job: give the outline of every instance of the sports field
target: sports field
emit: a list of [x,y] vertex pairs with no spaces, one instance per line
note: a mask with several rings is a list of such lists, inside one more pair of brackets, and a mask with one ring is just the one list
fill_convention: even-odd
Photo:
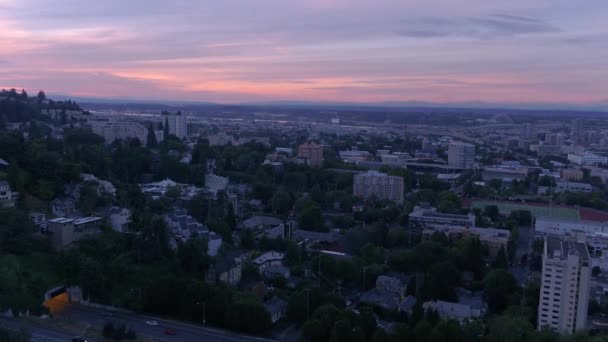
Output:
[[580,219],[579,210],[574,208],[566,207],[554,206],[550,209],[549,205],[537,204],[528,204],[504,202],[500,202],[481,200],[474,200],[471,204],[471,208],[478,208],[482,210],[489,205],[495,205],[498,207],[501,214],[508,214],[512,211],[517,210],[527,210],[531,212],[533,216],[550,216],[555,218],[570,219]]

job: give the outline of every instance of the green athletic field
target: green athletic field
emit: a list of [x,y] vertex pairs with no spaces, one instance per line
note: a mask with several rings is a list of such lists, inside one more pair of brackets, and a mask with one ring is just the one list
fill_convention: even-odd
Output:
[[530,204],[510,203],[481,200],[474,200],[471,205],[471,208],[478,208],[482,210],[489,205],[495,205],[498,207],[501,214],[508,214],[512,211],[517,210],[529,210],[533,216],[550,216],[555,218],[570,219],[581,219],[578,210],[573,208],[555,207],[554,205],[551,209],[548,205]]

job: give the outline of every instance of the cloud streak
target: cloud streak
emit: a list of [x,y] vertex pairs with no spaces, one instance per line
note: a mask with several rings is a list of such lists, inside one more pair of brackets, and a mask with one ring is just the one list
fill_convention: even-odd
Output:
[[51,6],[42,7],[34,0],[0,0],[0,32],[3,85],[36,89],[44,88],[53,93],[87,96],[234,102],[261,100],[399,101],[414,99],[424,101],[566,101],[579,103],[606,98],[602,90],[608,89],[608,50],[601,47],[607,42],[608,28],[604,20],[608,10],[608,3],[602,0],[588,0],[584,7],[567,0],[512,1],[499,3],[475,0],[439,4],[427,1],[373,0],[280,0],[172,1],[148,0],[89,2],[58,0]]

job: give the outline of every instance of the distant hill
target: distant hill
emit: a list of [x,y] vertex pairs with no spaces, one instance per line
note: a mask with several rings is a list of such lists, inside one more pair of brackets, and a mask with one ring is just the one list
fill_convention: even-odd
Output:
[[29,96],[25,90],[18,92],[14,89],[7,90],[3,89],[0,92],[0,119],[4,122],[25,122],[34,119],[39,119],[43,118],[41,113],[43,109],[63,110],[82,111],[79,105],[75,102],[70,100],[62,101],[56,101],[48,99],[43,91],[38,92],[36,96]]

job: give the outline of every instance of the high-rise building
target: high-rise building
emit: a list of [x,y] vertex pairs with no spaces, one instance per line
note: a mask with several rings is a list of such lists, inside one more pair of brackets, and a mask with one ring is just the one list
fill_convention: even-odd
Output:
[[538,311],[538,329],[548,328],[560,333],[571,334],[586,327],[591,272],[591,265],[588,250],[583,237],[580,233],[576,240],[551,236],[545,237],[542,261],[542,271],[540,297]]
[[360,173],[354,176],[353,193],[355,195],[366,199],[374,196],[380,199],[385,199],[394,201],[399,203],[403,202],[404,192],[404,181],[402,177],[393,176],[375,171],[369,171],[364,173]]
[[310,142],[308,142],[299,146],[298,151],[298,158],[303,158],[309,166],[314,167],[321,167],[323,159],[323,146]]
[[529,123],[524,123],[526,124],[522,124],[520,128],[520,137],[523,139],[533,139],[534,137],[535,130],[533,126]]
[[163,124],[168,126],[167,130],[169,134],[174,135],[180,139],[186,138],[187,134],[187,123],[186,116],[181,114],[183,113],[179,112],[175,113],[163,112]]
[[459,168],[463,168],[467,169],[472,168],[474,163],[475,157],[475,146],[464,142],[454,141],[450,143],[448,153],[448,165],[452,167]]

